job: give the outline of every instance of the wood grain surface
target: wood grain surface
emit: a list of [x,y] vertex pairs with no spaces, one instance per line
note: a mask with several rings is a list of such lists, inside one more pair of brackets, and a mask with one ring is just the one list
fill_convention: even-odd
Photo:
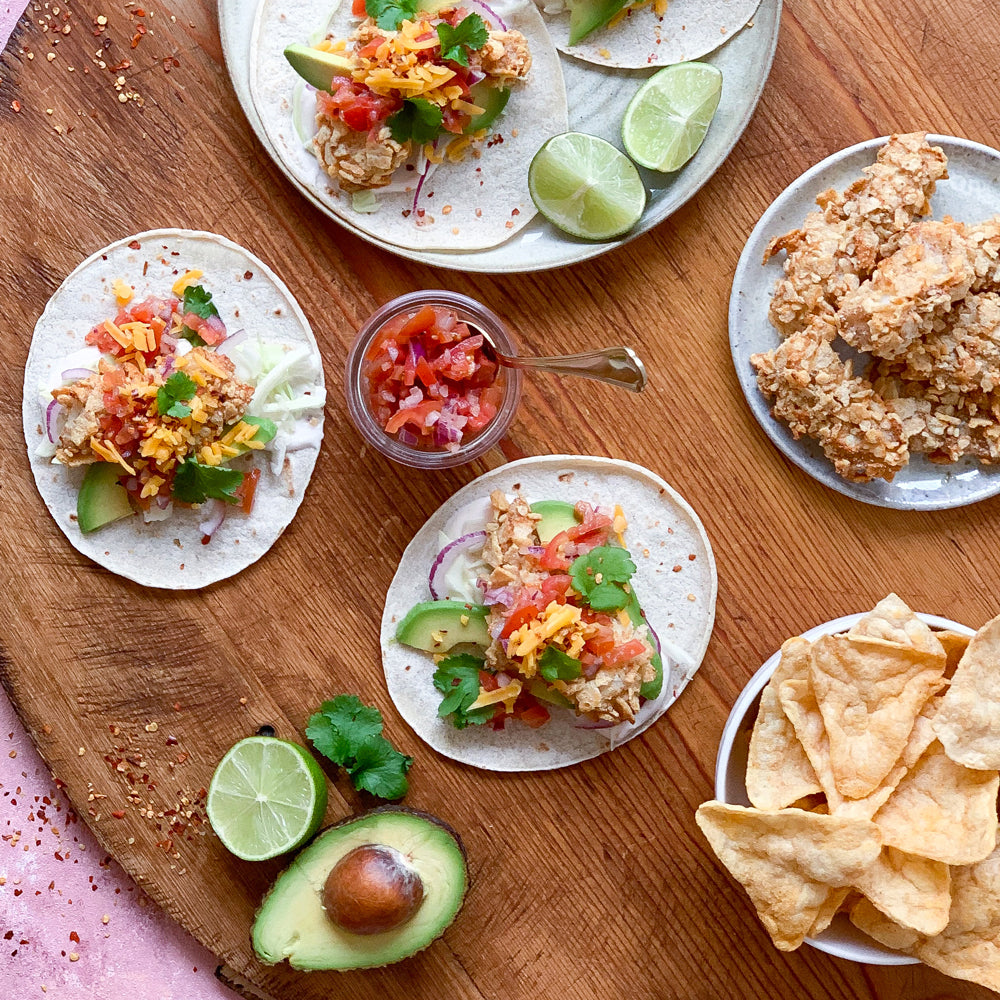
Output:
[[[694,807],[711,795],[716,747],[730,706],[755,669],[788,636],[898,591],[915,607],[978,626],[998,612],[999,499],[951,512],[913,514],[866,507],[822,487],[784,461],[749,415],[732,369],[725,322],[731,278],[742,244],[765,207],[797,174],[836,149],[890,131],[922,128],[999,144],[1000,6],[991,0],[787,0],[773,73],[756,116],[729,159],[693,202],[655,230],[608,257],[552,273],[490,278],[416,267],[349,236],[299,198],[251,135],[225,73],[212,0],[154,0],[139,7],[116,0],[76,0],[30,6],[0,66],[0,269],[5,317],[0,326],[0,469],[0,634],[3,680],[42,753],[97,836],[159,903],[239,974],[279,998],[641,998],[942,998],[992,995],[924,968],[878,969],[831,959],[807,947],[787,956],[773,950],[742,889],[720,867],[693,823]],[[378,624],[384,591],[412,532],[456,488],[505,456],[446,474],[415,474],[364,450],[341,401],[342,361],[355,329],[377,305],[404,291],[437,285],[471,293],[508,318],[526,350],[560,352],[621,340],[637,347],[650,369],[652,386],[638,399],[583,382],[531,378],[504,454],[589,453],[636,460],[666,477],[700,512],[715,548],[720,580],[717,626],[702,670],[665,719],[619,751],[569,769],[524,776],[481,773],[444,760],[415,739],[386,698],[379,661]],[[237,577],[197,594],[150,593],[108,574],[74,552],[46,514],[31,480],[19,429],[23,366],[34,321],[61,279],[92,250],[130,233],[163,225],[215,230],[249,247],[278,270],[310,317],[324,353],[329,393],[326,441],[301,514],[266,557]],[[352,691],[383,709],[390,738],[416,758],[408,804],[441,815],[461,831],[469,851],[474,883],[463,912],[445,937],[415,959],[379,971],[304,975],[255,963],[247,936],[254,909],[283,862],[248,864],[231,857],[202,823],[201,795],[222,752],[264,723],[297,741],[321,698]],[[329,820],[367,805],[336,777]]]

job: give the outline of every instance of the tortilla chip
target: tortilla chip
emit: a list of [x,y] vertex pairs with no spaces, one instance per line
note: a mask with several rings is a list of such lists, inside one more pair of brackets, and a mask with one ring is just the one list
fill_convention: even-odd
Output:
[[955,868],[952,872],[952,901],[948,925],[938,936],[916,943],[915,953],[923,962],[951,976],[979,983],[995,991],[1000,991],[1000,851],[995,851],[989,857],[975,865]]
[[900,850],[952,865],[968,865],[982,860],[991,854],[996,845],[997,819],[997,798],[1000,782],[997,772],[975,771],[953,762],[946,754],[940,742],[934,740],[915,766],[900,782],[894,793],[873,818],[882,833],[884,843]]
[[848,887],[876,860],[882,844],[877,827],[869,821],[848,819],[790,809],[772,813],[713,801],[700,805],[695,818],[719,859],[747,891],[767,931],[780,951],[797,949],[820,915],[828,911],[830,890]]
[[949,630],[935,631],[935,636],[945,650],[947,660],[945,671],[945,677],[949,679],[953,677],[959,663],[971,640],[971,636]]
[[948,923],[951,900],[949,868],[947,864],[906,853],[891,847],[885,847],[877,860],[854,885],[884,914],[895,922],[925,935],[937,935]]
[[830,764],[837,789],[845,798],[863,798],[878,788],[886,779],[906,745],[916,719],[929,697],[942,686],[946,660],[943,648],[938,643],[936,652],[874,638],[841,636],[822,636],[813,644],[810,680],[829,740]]
[[940,653],[939,635],[917,617],[907,605],[896,594],[891,593],[851,628],[847,634],[851,638],[875,638],[935,655]]
[[910,954],[921,938],[920,934],[911,928],[902,926],[883,914],[866,898],[861,898],[850,911],[849,918],[855,926],[874,940],[888,948]]
[[971,768],[990,771],[1000,770],[1000,615],[988,623],[973,637],[960,661],[935,722],[935,732],[951,760]]
[[761,693],[760,704],[750,743],[747,765],[746,786],[749,799],[754,806],[761,809],[780,809],[823,789],[790,721],[783,711],[779,696],[779,685],[802,669],[803,663],[808,670],[808,658],[804,661],[796,653],[799,643],[809,644],[803,639],[792,639],[784,644],[780,661],[768,683]]
[[812,938],[817,936],[827,929],[836,915],[852,892],[851,888],[831,889],[826,899],[820,907],[817,914],[805,937]]

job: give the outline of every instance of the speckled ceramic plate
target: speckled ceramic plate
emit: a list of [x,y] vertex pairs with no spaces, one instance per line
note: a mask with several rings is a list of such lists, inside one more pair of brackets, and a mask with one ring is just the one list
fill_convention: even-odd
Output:
[[[717,757],[715,777],[715,795],[718,800],[735,805],[750,806],[745,779],[750,739],[759,707],[760,694],[780,662],[780,648],[759,669],[736,700],[724,728]],[[845,914],[838,914],[827,930],[806,942],[818,950],[837,957],[865,964],[880,965],[906,965],[919,964],[917,959],[878,944],[853,925]],[[814,627],[802,633],[804,638],[811,641],[825,635],[833,635],[848,631],[865,616],[862,612],[839,618]],[[962,624],[936,616],[918,613],[917,617],[933,629],[954,631],[972,637],[974,630]]]
[[[721,165],[748,124],[767,79],[777,42],[782,0],[762,0],[750,24],[703,60],[717,66],[724,75],[723,93],[716,117],[700,150],[684,168],[671,176],[641,170],[649,195],[646,210],[638,225],[623,239],[597,243],[576,239],[558,230],[539,216],[508,242],[484,251],[453,253],[408,250],[372,238],[331,215],[339,223],[362,238],[392,252],[429,265],[464,271],[503,273],[544,270],[579,262],[605,253],[646,232],[685,204],[710,178]],[[560,55],[569,100],[570,128],[602,136],[620,147],[620,123],[629,99],[653,70],[626,70],[602,67]],[[293,178],[269,142],[249,95],[250,42],[256,5],[248,0],[219,0],[220,31],[228,69],[243,110],[262,144],[292,183],[322,212],[327,210]]]
[[[783,274],[784,253],[761,265],[769,240],[799,226],[807,213],[815,208],[815,196],[830,187],[841,190],[860,175],[863,168],[873,162],[886,136],[857,144],[830,156],[799,177],[773,202],[752,232],[735,271],[729,314],[730,345],[737,374],[750,408],[771,440],[786,457],[825,485],[864,503],[895,509],[930,510],[956,507],[976,502],[1000,493],[1000,467],[983,467],[972,458],[948,465],[934,464],[917,454],[891,482],[852,483],[840,477],[815,441],[794,439],[785,424],[772,418],[768,403],[758,387],[749,356],[775,347],[781,339],[767,318],[768,307],[775,281]],[[965,222],[978,222],[1000,212],[1000,151],[965,139],[930,134],[929,141],[943,149],[948,158],[949,179],[939,184],[931,201],[935,219],[948,215]]]

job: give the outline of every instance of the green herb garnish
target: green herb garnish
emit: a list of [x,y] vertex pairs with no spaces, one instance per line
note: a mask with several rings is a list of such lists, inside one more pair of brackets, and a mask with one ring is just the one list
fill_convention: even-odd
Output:
[[595,611],[616,611],[626,607],[631,600],[631,592],[627,585],[637,569],[626,549],[616,546],[600,546],[574,560],[569,569],[573,587]]
[[446,23],[439,23],[436,28],[441,48],[442,58],[455,62],[465,67],[469,66],[467,52],[481,49],[489,39],[489,33],[484,21],[478,13],[472,13],[467,16],[454,27]]
[[200,463],[189,457],[180,465],[173,481],[172,492],[174,498],[184,503],[199,504],[210,498],[232,503],[240,501],[236,493],[244,479],[243,473],[220,466],[211,466]]
[[420,98],[406,99],[400,110],[386,120],[391,131],[392,137],[396,142],[402,143],[411,139],[420,144],[433,141],[440,134],[443,118],[442,109],[428,100]]
[[398,30],[403,20],[411,20],[416,16],[419,0],[365,0],[365,11],[376,23],[382,30]]
[[484,666],[484,659],[465,653],[451,655],[440,661],[433,675],[434,687],[445,695],[438,709],[438,716],[442,718],[449,717],[456,728],[462,729],[470,725],[482,725],[494,716],[494,707],[489,705],[469,711],[469,706],[478,698],[480,691],[479,675]]
[[383,799],[394,800],[403,797],[409,789],[406,774],[414,759],[401,753],[382,735],[383,719],[378,708],[364,705],[357,696],[341,695],[322,704],[319,711],[309,719],[305,733],[318,751],[349,773],[355,788],[365,790]]
[[580,661],[574,658],[552,646],[547,646],[537,661],[539,674],[547,681],[570,680],[581,677],[582,669]]
[[189,376],[182,372],[175,372],[169,376],[161,387],[157,391],[157,410],[160,416],[169,416],[181,419],[190,415],[192,411],[190,406],[185,405],[185,401],[190,399],[196,394],[197,385]]
[[[192,285],[185,288],[182,305],[183,314],[191,313],[205,319],[220,316],[212,300],[212,294],[200,285]],[[206,346],[205,340],[189,327],[185,325],[181,328],[179,335],[190,342],[194,346]]]

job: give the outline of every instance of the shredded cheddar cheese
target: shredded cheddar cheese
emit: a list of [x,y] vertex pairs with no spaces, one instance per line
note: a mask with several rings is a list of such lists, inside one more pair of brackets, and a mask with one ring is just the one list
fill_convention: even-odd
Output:
[[186,273],[176,280],[172,287],[173,294],[179,297],[183,296],[186,289],[197,282],[204,274],[201,270],[188,270]]

